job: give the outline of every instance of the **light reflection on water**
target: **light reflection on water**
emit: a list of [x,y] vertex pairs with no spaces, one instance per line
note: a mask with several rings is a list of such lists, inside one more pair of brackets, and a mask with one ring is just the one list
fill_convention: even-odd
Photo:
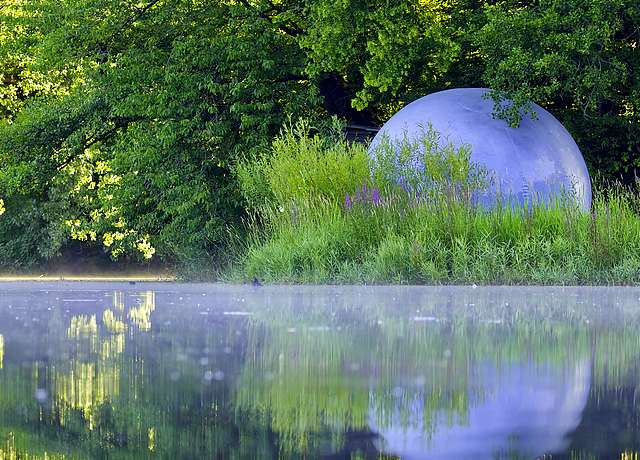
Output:
[[633,458],[640,447],[640,412],[637,408],[640,308],[640,289],[566,288],[231,287],[218,285],[59,283],[9,283],[0,285],[0,460],[7,458],[408,458]]

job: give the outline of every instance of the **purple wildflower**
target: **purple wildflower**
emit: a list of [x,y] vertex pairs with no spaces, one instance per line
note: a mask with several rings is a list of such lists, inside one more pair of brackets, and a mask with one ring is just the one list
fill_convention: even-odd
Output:
[[345,207],[347,210],[351,210],[353,205],[351,198],[349,194],[346,194],[345,197]]
[[372,190],[372,202],[374,206],[379,206],[381,203],[380,194],[379,189],[375,188],[373,189]]

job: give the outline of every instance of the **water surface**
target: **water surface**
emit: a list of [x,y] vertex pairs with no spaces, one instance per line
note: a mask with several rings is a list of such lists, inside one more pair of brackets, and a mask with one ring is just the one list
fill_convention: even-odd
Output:
[[243,287],[165,283],[0,283],[0,458],[59,459],[91,458],[252,459],[322,458],[331,459],[534,459],[636,458],[640,449],[639,373],[640,343],[640,288]]

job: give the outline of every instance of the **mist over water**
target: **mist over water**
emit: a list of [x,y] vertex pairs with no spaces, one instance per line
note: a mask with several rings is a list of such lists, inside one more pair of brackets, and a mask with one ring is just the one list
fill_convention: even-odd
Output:
[[327,458],[486,459],[501,458],[630,458],[640,450],[638,394],[640,347],[640,288],[426,287],[266,287],[163,283],[4,283],[0,285],[0,458],[60,459],[81,458]]

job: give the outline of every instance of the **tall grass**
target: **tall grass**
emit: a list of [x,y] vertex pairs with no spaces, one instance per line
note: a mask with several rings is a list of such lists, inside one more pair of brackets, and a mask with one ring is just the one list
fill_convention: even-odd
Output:
[[469,161],[470,150],[441,144],[433,132],[428,129],[419,143],[382,146],[372,160],[362,145],[349,143],[336,137],[308,136],[309,127],[303,123],[287,127],[273,143],[271,151],[255,161],[238,163],[236,171],[243,192],[251,207],[250,236],[240,264],[241,278],[256,278],[269,282],[319,283],[616,284],[635,284],[640,282],[640,199],[636,189],[613,184],[596,191],[591,213],[582,211],[570,199],[560,198],[554,202],[523,206],[499,204],[488,209],[474,203],[474,196],[488,187],[488,173]]

